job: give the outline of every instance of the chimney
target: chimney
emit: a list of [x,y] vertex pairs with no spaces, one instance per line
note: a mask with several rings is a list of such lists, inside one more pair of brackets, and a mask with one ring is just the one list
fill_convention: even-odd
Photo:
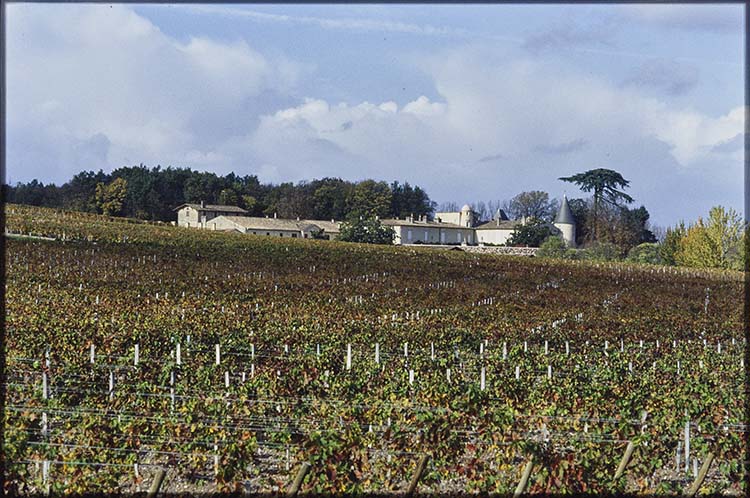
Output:
[[496,226],[500,227],[499,226],[500,222],[499,216],[496,220]]
[[204,202],[202,199],[200,202],[200,207],[203,208],[205,207]]
[[275,211],[273,216],[275,220],[277,218],[277,214]]

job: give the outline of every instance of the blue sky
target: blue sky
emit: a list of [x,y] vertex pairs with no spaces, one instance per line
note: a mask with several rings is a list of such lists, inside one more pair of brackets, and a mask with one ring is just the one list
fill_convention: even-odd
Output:
[[132,164],[185,166],[222,173],[255,174],[264,182],[296,181],[329,176],[407,181],[424,187],[435,202],[506,200],[524,190],[545,190],[555,197],[584,195],[556,178],[599,167],[615,169],[631,182],[630,195],[650,210],[654,224],[665,225],[706,215],[713,204],[742,208],[743,52],[742,6],[738,5],[354,5],[94,5],[12,4],[7,6],[7,181],[64,182],[81,169],[110,170]]

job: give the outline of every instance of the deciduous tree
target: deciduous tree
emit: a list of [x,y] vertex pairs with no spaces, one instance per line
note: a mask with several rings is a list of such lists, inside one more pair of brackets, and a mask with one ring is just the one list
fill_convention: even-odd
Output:
[[97,183],[95,195],[97,205],[104,215],[113,216],[120,214],[127,194],[127,183],[125,179],[121,178],[117,178],[107,185],[103,183]]

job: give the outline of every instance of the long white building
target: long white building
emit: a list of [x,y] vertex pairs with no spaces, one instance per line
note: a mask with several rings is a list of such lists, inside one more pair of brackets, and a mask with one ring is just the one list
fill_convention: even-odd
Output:
[[[464,205],[460,212],[437,212],[433,221],[423,217],[416,219],[409,217],[402,219],[386,219],[381,221],[384,225],[392,227],[396,234],[394,244],[416,244],[481,245],[485,244],[500,245],[505,244],[518,226],[525,224],[527,220],[509,220],[505,214],[499,209],[492,220],[481,224],[476,224],[475,216],[469,205]],[[574,219],[566,197],[564,197],[554,223],[549,224],[552,233],[561,236],[568,247],[575,247],[576,228]]]
[[[492,221],[476,224],[476,216],[469,205],[464,205],[460,212],[438,212],[431,221],[425,215],[416,219],[412,216],[402,219],[384,219],[381,224],[391,227],[395,233],[394,244],[477,245],[501,245],[506,243],[517,226],[525,224],[526,220],[511,220],[499,209]],[[340,232],[341,222],[334,221],[269,218],[247,216],[247,211],[235,206],[201,204],[184,204],[176,208],[179,226],[238,232],[255,235],[296,238],[336,238]],[[574,219],[566,197],[564,197],[554,222],[549,224],[551,231],[561,236],[569,247],[575,247],[576,228]]]

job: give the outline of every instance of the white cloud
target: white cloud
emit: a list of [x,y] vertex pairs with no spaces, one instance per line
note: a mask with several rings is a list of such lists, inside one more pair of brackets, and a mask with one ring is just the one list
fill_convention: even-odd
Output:
[[[31,177],[53,177],[60,182],[83,168],[107,169],[135,163],[208,166],[213,161],[230,161],[221,151],[222,142],[235,135],[245,135],[255,124],[252,109],[246,109],[254,97],[264,94],[265,100],[271,100],[267,94],[292,89],[305,68],[287,59],[270,59],[254,50],[243,40],[224,42],[198,37],[182,42],[170,37],[126,6],[116,5],[15,5],[8,7],[7,84],[9,138],[34,134],[47,137],[44,157],[34,153],[34,163],[29,163],[32,156],[9,141],[8,170],[18,168]],[[72,143],[84,143],[93,136],[106,137],[108,145],[105,155],[82,153],[86,148]],[[38,168],[62,167],[51,175]],[[244,120],[236,115],[240,108],[248,112]],[[229,168],[229,163],[215,166]]]
[[417,24],[385,19],[357,18],[342,18],[306,16],[267,13],[248,9],[222,6],[200,5],[186,6],[189,11],[199,14],[227,16],[234,18],[242,18],[257,22],[267,22],[302,25],[310,25],[332,30],[343,30],[359,32],[387,32],[434,36],[455,35],[464,36],[468,34],[466,30],[444,27],[434,26],[427,24]]
[[[643,94],[641,86],[625,86],[580,71],[562,61],[535,61],[473,45],[427,55],[418,63],[432,82],[437,98],[414,93],[406,104],[400,92],[378,102],[329,102],[314,95],[300,103],[286,92],[300,93],[310,66],[280,57],[269,58],[241,40],[224,42],[198,36],[182,42],[167,35],[125,6],[15,5],[8,6],[8,173],[12,178],[25,181],[35,177],[64,181],[82,169],[109,169],[130,164],[191,166],[218,172],[257,173],[263,181],[292,181],[330,176],[408,181],[424,187],[436,201],[510,198],[521,190],[544,189],[557,196],[565,186],[555,179],[597,166],[615,168],[631,181],[634,197],[648,206],[664,205],[665,191],[678,185],[694,199],[735,195],[742,171],[742,149],[731,146],[743,131],[744,113],[741,106],[714,117]],[[59,168],[52,174],[38,168]]]
[[[703,115],[694,111],[666,111],[659,115],[652,116],[652,121],[650,125],[655,135],[664,142],[670,145],[673,156],[683,165],[690,166],[702,160],[709,160],[721,152],[717,147],[731,140],[744,130],[744,107],[738,107],[730,111],[726,115],[715,118]],[[742,161],[742,150],[737,149],[732,157],[738,161]]]
[[[469,201],[451,192],[472,192],[473,198],[504,198],[528,188],[546,188],[555,193],[566,187],[555,179],[592,167],[609,167],[621,171],[644,195],[639,201],[662,202],[669,189],[683,181],[683,189],[688,192],[688,179],[711,175],[728,190],[736,186],[733,176],[741,175],[741,150],[728,154],[715,149],[743,131],[743,109],[737,108],[720,117],[711,117],[690,109],[677,108],[627,87],[559,65],[523,60],[487,60],[481,52],[464,49],[438,54],[423,65],[433,78],[442,100],[435,102],[422,95],[400,108],[391,103],[334,104],[315,98],[265,117],[250,143],[282,178],[286,170],[307,178],[330,173],[330,164],[339,163],[338,174],[354,178],[369,176],[385,179],[402,179],[424,185],[436,200]],[[662,190],[650,190],[649,182],[657,182]],[[296,166],[302,161],[307,169]]]

